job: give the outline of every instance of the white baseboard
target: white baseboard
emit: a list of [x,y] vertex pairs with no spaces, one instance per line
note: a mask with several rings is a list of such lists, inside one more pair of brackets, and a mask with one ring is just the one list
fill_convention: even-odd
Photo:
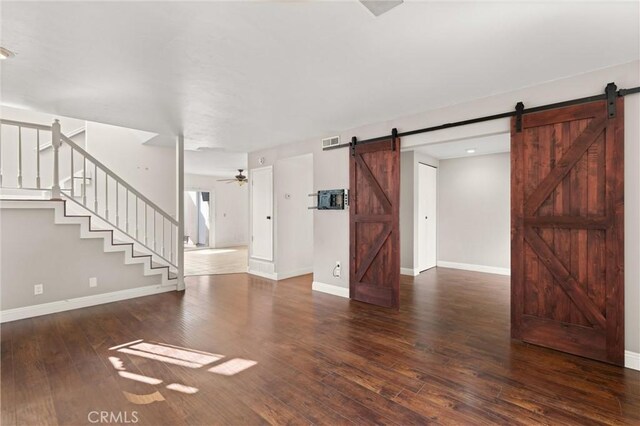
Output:
[[282,280],[299,276],[313,273],[313,268],[311,267],[309,268],[303,268],[296,270],[291,271],[282,273],[278,271],[275,275],[277,280]]
[[345,298],[349,298],[349,288],[342,287],[334,285],[327,284],[315,281],[313,281],[312,286],[312,290],[315,291],[326,293]]
[[640,353],[631,351],[625,350],[625,367],[630,369],[639,370],[640,372]]
[[510,275],[510,268],[504,268],[496,267],[481,265],[460,263],[454,262],[442,261],[438,261],[437,264],[438,267],[458,269],[479,272],[489,273],[503,275]]
[[249,268],[247,271],[248,274],[253,275],[272,280],[276,280],[278,279],[278,275],[276,273],[259,271],[255,270]]
[[92,306],[145,296],[176,290],[176,284],[158,285],[147,286],[94,295],[75,298],[6,310],[0,312],[0,323],[3,323],[28,318]]
[[402,275],[415,276],[419,275],[420,271],[416,269],[410,268],[402,268],[401,266],[400,270],[400,274]]

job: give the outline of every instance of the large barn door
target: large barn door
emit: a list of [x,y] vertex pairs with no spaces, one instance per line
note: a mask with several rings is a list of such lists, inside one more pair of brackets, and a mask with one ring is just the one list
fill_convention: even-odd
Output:
[[523,115],[521,132],[516,129],[517,119],[512,119],[511,142],[512,172],[512,337],[535,344],[620,365],[624,362],[623,241],[623,98],[617,98],[613,117],[609,116],[606,100]]
[[378,142],[357,145],[351,150],[350,174],[350,297],[356,300],[386,307],[399,308],[400,255],[399,238],[400,151],[400,140],[396,138]]

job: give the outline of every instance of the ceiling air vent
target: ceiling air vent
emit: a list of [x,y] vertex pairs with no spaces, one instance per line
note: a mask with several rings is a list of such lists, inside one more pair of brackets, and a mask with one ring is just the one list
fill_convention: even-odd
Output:
[[322,149],[335,146],[340,144],[340,137],[338,136],[333,136],[335,137],[331,137],[322,139]]

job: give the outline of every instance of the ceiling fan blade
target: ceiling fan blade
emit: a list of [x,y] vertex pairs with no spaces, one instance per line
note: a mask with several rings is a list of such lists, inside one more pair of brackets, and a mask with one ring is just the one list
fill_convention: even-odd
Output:
[[236,181],[236,179],[234,178],[232,179],[219,179],[216,181],[223,182],[229,182]]

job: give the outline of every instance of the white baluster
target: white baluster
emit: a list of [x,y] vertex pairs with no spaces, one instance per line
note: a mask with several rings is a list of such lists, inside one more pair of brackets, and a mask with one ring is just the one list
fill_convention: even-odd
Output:
[[156,241],[157,243],[156,232],[156,211],[157,210],[153,209],[153,247],[154,251],[157,251],[157,246]]
[[145,240],[144,238],[145,246],[149,247],[148,246],[148,227],[147,220],[148,222],[147,205],[145,201],[144,214],[144,220]]
[[18,174],[17,178],[18,184],[18,188],[22,188],[22,127],[18,126],[18,159]]
[[61,127],[59,122],[60,121],[56,119],[52,125],[52,143],[54,156],[53,161],[53,180],[51,194],[51,199],[57,200],[61,199],[61,191],[59,173],[59,149],[62,143],[61,138]]
[[130,189],[126,188],[126,197],[125,202],[126,200],[125,207],[125,228],[127,235],[129,232],[129,211],[128,213],[129,207],[129,190]]
[[162,216],[162,233],[161,252],[162,256],[166,255],[165,254],[165,218],[166,217]]
[[116,179],[115,184],[115,205],[116,223],[116,227],[119,227],[119,183]]
[[108,194],[108,175],[106,171],[105,172],[105,217],[108,221],[109,219],[109,213]]
[[136,239],[140,240],[139,239],[139,235],[138,216],[138,210],[139,200],[137,195],[136,194],[135,201],[135,217]]
[[36,185],[37,189],[41,189],[40,167],[40,128],[35,131],[37,132],[36,149]]
[[87,196],[86,192],[87,182],[86,171],[87,173],[87,161],[86,157],[83,156],[83,204],[86,208],[87,202]]
[[94,195],[94,211],[97,215],[98,211],[98,190],[97,173],[98,167],[97,169],[97,164],[94,163],[94,175],[93,179]]
[[74,163],[74,151],[73,147],[71,147],[70,152],[70,158],[71,178],[71,197],[74,198],[75,194],[75,184]]

